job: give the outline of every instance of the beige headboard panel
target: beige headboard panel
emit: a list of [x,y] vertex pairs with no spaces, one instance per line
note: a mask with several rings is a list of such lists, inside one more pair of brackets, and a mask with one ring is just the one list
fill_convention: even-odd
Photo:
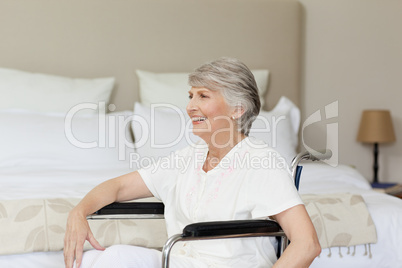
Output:
[[267,98],[267,108],[273,106],[281,95],[286,95],[299,105],[300,73],[301,8],[297,1],[279,0],[96,0],[70,0],[66,1],[44,0],[3,0],[0,9],[0,66],[35,72],[41,72],[66,76],[88,78],[106,76],[116,76],[117,82],[112,101],[117,105],[118,110],[132,109],[134,101],[139,99],[137,78],[134,69],[140,69],[157,72],[189,72],[204,62],[223,56],[237,57],[253,69],[266,68],[270,70],[270,80]]

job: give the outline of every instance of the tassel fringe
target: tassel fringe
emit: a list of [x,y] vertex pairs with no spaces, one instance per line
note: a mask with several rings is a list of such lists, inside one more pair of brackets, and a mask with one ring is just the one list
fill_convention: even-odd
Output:
[[[363,256],[368,256],[369,259],[373,258],[372,257],[371,244],[364,244],[365,250]],[[347,255],[355,256],[356,252],[356,246],[353,246],[353,250],[352,254],[351,251],[350,247],[347,247]],[[342,248],[344,247],[338,247],[338,253],[340,258],[343,258],[342,252]],[[329,250],[327,257],[332,257],[332,252],[331,248],[328,248],[328,252]],[[322,255],[320,254],[318,257],[319,257]]]

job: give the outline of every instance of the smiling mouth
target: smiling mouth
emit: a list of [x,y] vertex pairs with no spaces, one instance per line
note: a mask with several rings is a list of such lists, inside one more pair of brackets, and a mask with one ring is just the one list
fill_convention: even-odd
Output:
[[202,122],[206,120],[208,118],[204,117],[193,117],[192,120],[192,122]]

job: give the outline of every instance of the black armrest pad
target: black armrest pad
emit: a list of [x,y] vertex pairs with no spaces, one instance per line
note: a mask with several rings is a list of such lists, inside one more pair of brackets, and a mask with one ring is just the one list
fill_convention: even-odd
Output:
[[251,233],[258,233],[277,232],[282,231],[278,223],[274,221],[268,220],[237,220],[235,221],[227,221],[205,222],[198,223],[187,225],[183,230],[183,237],[201,237],[208,236],[231,235]]
[[113,203],[104,207],[96,212],[95,213],[95,214],[100,215],[104,215],[127,214],[164,214],[164,204],[160,202],[128,202],[124,203]]

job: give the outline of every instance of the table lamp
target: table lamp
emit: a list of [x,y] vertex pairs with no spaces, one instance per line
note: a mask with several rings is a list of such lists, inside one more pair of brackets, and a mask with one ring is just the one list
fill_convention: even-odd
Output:
[[392,142],[396,140],[393,125],[392,123],[390,111],[386,110],[364,110],[361,118],[360,125],[357,137],[357,141],[374,144],[374,166],[373,164],[374,174],[373,183],[378,183],[378,144]]

